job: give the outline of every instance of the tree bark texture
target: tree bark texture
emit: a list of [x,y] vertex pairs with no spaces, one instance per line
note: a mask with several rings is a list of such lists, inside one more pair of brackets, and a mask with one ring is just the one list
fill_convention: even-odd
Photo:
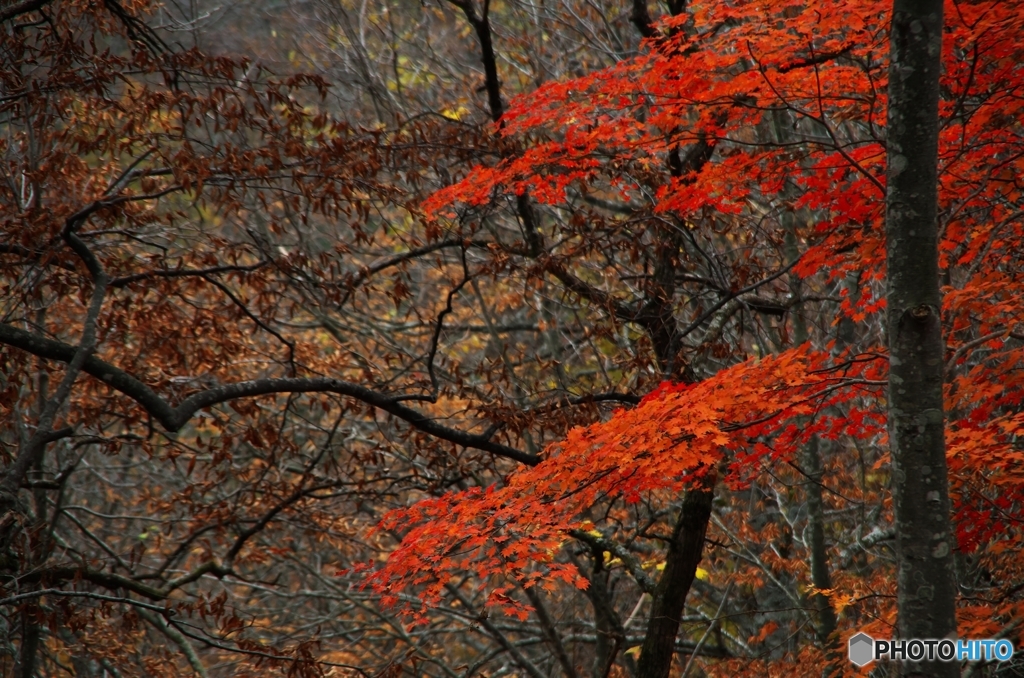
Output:
[[[890,351],[889,410],[888,426],[892,459],[892,488],[897,534],[899,634],[904,638],[938,638],[956,636],[953,560],[954,538],[951,529],[944,437],[943,392],[944,341],[942,336],[937,241],[938,112],[943,12],[943,0],[895,0],[892,20],[887,149],[888,168],[886,206],[888,289],[888,338]],[[936,662],[906,665],[904,676],[958,676],[957,664]]]
[[705,479],[703,487],[696,487],[687,491],[668,551],[664,570],[652,598],[652,608],[637,667],[636,678],[666,678],[670,674],[677,636],[686,597],[692,584],[702,555],[705,537],[713,505],[713,474],[708,473],[710,477]]

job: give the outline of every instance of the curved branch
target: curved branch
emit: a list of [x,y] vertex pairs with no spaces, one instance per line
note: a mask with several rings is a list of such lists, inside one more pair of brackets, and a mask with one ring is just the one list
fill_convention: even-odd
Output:
[[471,279],[466,257],[466,251],[463,247],[461,254],[461,261],[463,273],[463,279],[448,292],[446,306],[437,316],[434,331],[432,335],[428,354],[425,360],[432,387],[432,393],[429,402],[436,402],[440,387],[434,365],[440,337],[443,328],[444,318],[453,311],[453,300]]
[[[398,417],[415,428],[436,438],[510,459],[529,465],[536,465],[541,459],[512,447],[491,441],[489,435],[472,434],[442,425],[421,412],[400,403],[399,396],[390,396],[347,381],[326,377],[286,378],[264,378],[228,384],[200,391],[189,396],[176,406],[172,406],[150,387],[118,367],[90,355],[84,362],[81,370],[134,400],[169,432],[177,432],[201,409],[237,399],[282,393],[332,393],[352,398]],[[0,324],[0,343],[20,349],[42,358],[68,363],[74,358],[76,348],[67,344],[34,334],[7,324]]]
[[161,616],[155,614],[144,608],[137,608],[137,612],[140,617],[159,630],[177,645],[193,670],[201,678],[208,678],[208,673],[198,656],[186,637],[174,626],[170,624]]
[[15,504],[18,491],[30,468],[40,457],[48,443],[70,435],[68,429],[51,430],[58,411],[70,394],[76,380],[92,357],[97,345],[97,321],[106,295],[108,278],[99,261],[74,231],[78,224],[68,219],[61,234],[63,239],[85,264],[93,280],[93,290],[84,322],[79,346],[64,345],[65,362],[67,366],[64,376],[54,393],[46,400],[38,419],[36,431],[26,444],[21,446],[14,461],[6,470],[6,474],[0,482],[0,512],[5,512]]
[[113,573],[72,566],[60,566],[38,569],[18,578],[19,583],[33,583],[40,582],[46,584],[71,581],[86,581],[113,591],[120,590],[129,591],[152,601],[164,601],[175,590],[181,586],[196,580],[207,574],[219,577],[225,576],[228,572],[210,560],[193,571],[177,579],[170,581],[162,588],[153,587],[126,576]]
[[124,597],[115,597],[89,592],[47,588],[27,592],[0,599],[0,607],[12,605],[19,602],[48,596],[75,597],[126,604],[143,609],[148,609],[162,614],[167,612],[165,608]]
[[25,0],[0,11],[0,23],[2,23],[19,16],[39,10],[52,2],[52,0]]
[[188,269],[154,270],[127,275],[115,278],[109,282],[108,287],[114,289],[125,287],[134,283],[155,278],[204,277],[215,274],[230,272],[237,272],[246,273],[255,271],[267,265],[269,261],[264,260],[251,265],[231,265],[217,266],[200,269]]
[[348,288],[348,292],[337,306],[343,306],[353,290],[374,274],[386,269],[435,251],[446,248],[460,247],[464,250],[471,247],[486,250],[492,243],[487,241],[458,238],[447,238],[386,257],[378,260],[362,268],[356,273],[344,281],[344,285]]

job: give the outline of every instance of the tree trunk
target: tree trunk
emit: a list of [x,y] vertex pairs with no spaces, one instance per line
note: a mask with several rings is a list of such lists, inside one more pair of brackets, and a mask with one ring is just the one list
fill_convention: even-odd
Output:
[[[952,552],[955,546],[951,528],[944,440],[943,389],[944,342],[942,337],[937,242],[937,168],[939,80],[943,18],[943,0],[895,0],[891,29],[891,55],[887,135],[888,181],[886,204],[888,287],[888,336],[890,352],[889,411],[888,425],[892,459],[892,486],[897,535],[899,634],[904,638],[938,638],[955,636],[956,628]],[[956,663],[927,662],[907,665],[903,676],[955,676],[960,672]]]
[[638,663],[637,678],[667,678],[670,673],[676,640],[686,597],[696,574],[696,570],[702,556],[704,541],[713,505],[714,474],[709,472],[702,487],[696,487],[687,491],[667,554],[665,567],[653,596],[652,608]]

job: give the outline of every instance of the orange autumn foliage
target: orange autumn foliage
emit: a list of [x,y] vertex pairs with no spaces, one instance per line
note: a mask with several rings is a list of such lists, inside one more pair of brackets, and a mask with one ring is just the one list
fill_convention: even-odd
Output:
[[[402,544],[390,555],[385,566],[372,574],[370,582],[386,603],[394,604],[406,587],[426,585],[419,593],[424,604],[437,604],[448,578],[470,571],[484,580],[511,578],[528,588],[555,579],[586,588],[573,565],[554,561],[569,532],[594,528],[584,511],[601,501],[621,499],[627,504],[677,495],[705,474],[725,473],[725,483],[740,488],[765,456],[777,462],[815,434],[827,437],[876,435],[883,423],[875,412],[851,409],[845,418],[819,417],[812,426],[796,426],[792,421],[837,405],[859,390],[877,391],[884,383],[884,365],[879,356],[856,357],[835,366],[828,354],[810,351],[807,345],[784,353],[742,363],[694,386],[663,383],[633,409],[616,411],[608,421],[571,430],[564,441],[549,446],[541,464],[511,474],[502,485],[445,495],[390,512],[379,529],[402,533]],[[509,614],[526,615],[527,608],[505,595],[515,586],[506,582],[491,591],[490,602]]]
[[[69,663],[131,675],[357,675],[497,673],[580,675],[603,644],[607,655],[596,676],[631,676],[684,497],[697,487],[715,487],[703,556],[686,599],[672,671],[693,663],[706,675],[822,675],[835,645],[857,630],[888,636],[896,617],[885,407],[885,129],[889,4],[881,0],[677,2],[638,49],[629,41],[605,61],[584,55],[557,80],[519,78],[527,93],[488,113],[500,123],[488,128],[471,120],[480,73],[460,62],[465,93],[434,92],[449,80],[398,51],[380,92],[447,102],[428,114],[385,117],[338,109],[320,77],[275,77],[250,62],[160,44],[143,22],[163,11],[151,2],[96,2],[21,3],[4,18],[3,177],[0,187],[0,420],[0,464],[31,458],[31,436],[47,440],[5,501],[20,505],[0,516],[0,620],[19,652],[41,633],[40,674],[60,675]],[[945,296],[947,444],[958,543],[961,636],[1020,635],[1024,612],[1024,326],[1024,16],[1016,2],[948,2],[942,111],[940,253]],[[458,3],[454,17],[424,6],[435,32],[392,6],[367,10],[388,41],[443,35],[461,60],[490,13],[505,83],[529,60],[514,51],[561,36],[528,34],[518,9],[548,11],[557,3]],[[814,583],[811,513],[817,510],[829,585]],[[61,401],[54,394],[79,348],[89,356]],[[822,601],[838,622],[831,637],[817,630]],[[22,660],[0,647],[0,674]],[[599,3],[564,2],[581,16]],[[631,19],[608,15],[612,33]]]
[[[749,216],[766,203],[814,217],[799,229],[802,251],[793,270],[808,281],[854,281],[842,291],[841,312],[857,323],[876,323],[886,303],[878,287],[885,277],[883,232],[888,3],[874,0],[806,2],[781,0],[769,2],[696,3],[683,15],[666,19],[641,55],[596,73],[544,86],[514,101],[499,130],[518,151],[499,162],[474,168],[465,179],[431,196],[425,207],[438,219],[463,218],[503,197],[528,196],[540,203],[565,208],[579,195],[637,205],[650,201],[655,212],[687,221],[709,214]],[[771,467],[770,460],[792,459],[812,435],[851,446],[884,444],[884,370],[872,360],[831,365],[829,355],[803,348],[729,367],[695,385],[659,387],[634,409],[572,433],[549,449],[541,465],[511,474],[501,486],[454,493],[391,513],[382,526],[402,532],[402,543],[370,581],[388,599],[411,585],[425,585],[425,602],[434,603],[448,579],[466,571],[494,581],[491,603],[523,616],[526,607],[505,598],[511,577],[525,585],[577,576],[573,566],[555,558],[570,532],[595,527],[588,510],[605,499],[671,496],[685,489],[695,476],[727,465],[724,480],[732,486]],[[997,591],[986,605],[962,605],[963,636],[1019,633],[1021,564],[1016,556],[1024,546],[1024,430],[1020,306],[1024,293],[1024,126],[1024,16],[1013,2],[948,2],[945,40],[940,160],[941,260],[945,299],[943,311],[948,346],[947,449],[960,554],[988,567]],[[717,152],[699,171],[661,180],[651,178],[673,152],[703,142]],[[862,585],[844,576],[832,595],[841,609],[885,592],[884,568]],[[722,239],[734,239],[745,222],[723,220]],[[892,609],[882,604],[879,632],[893,623]],[[869,344],[858,348],[879,359],[885,351]],[[722,663],[723,676],[741,664]]]

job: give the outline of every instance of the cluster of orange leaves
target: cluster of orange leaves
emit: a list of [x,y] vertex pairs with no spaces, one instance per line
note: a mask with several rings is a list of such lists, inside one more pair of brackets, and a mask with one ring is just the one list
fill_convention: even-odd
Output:
[[[740,214],[752,198],[782,194],[787,181],[798,189],[790,207],[817,215],[796,273],[836,280],[856,274],[858,289],[843,292],[842,311],[858,323],[885,310],[877,291],[886,274],[883,223],[889,2],[881,0],[751,1],[694,3],[688,15],[668,20],[640,56],[584,77],[549,84],[512,103],[500,133],[523,142],[520,152],[494,165],[478,166],[462,181],[431,196],[424,209],[439,218],[453,216],[453,205],[484,206],[497,196],[529,194],[541,203],[564,204],[570,191],[602,191],[626,202],[640,198],[632,178],[662,165],[671,149],[700,141],[715,143],[721,151],[699,174],[664,180],[653,197],[655,212]],[[885,442],[881,381],[884,361],[847,362],[840,379],[825,355],[803,348],[732,367],[699,385],[661,387],[634,410],[616,413],[609,421],[571,432],[537,467],[512,474],[503,486],[450,494],[389,514],[382,528],[402,533],[402,544],[370,581],[389,603],[407,586],[424,586],[426,603],[436,602],[447,579],[471,572],[496,585],[490,601],[522,616],[525,609],[507,597],[509,576],[528,586],[557,579],[583,585],[572,566],[554,560],[570,529],[588,529],[585,510],[604,497],[636,501],[649,494],[678,492],[703,473],[728,465],[727,482],[757,474],[759,457],[792,454],[810,434]],[[948,273],[944,310],[953,371],[978,351],[986,352],[947,384],[948,456],[960,550],[985,548],[995,556],[1022,543],[1020,512],[1024,501],[1022,385],[1024,350],[1003,346],[1017,325],[1022,288],[1019,267],[1024,106],[1024,18],[1015,2],[949,2],[946,7],[940,170],[940,206],[946,223],[940,242],[940,267]],[[750,131],[769,127],[777,109],[816,129],[820,142],[762,144]],[[844,399],[849,417],[841,422],[815,413]],[[965,626],[974,629],[991,609],[973,612],[961,610]]]
[[874,412],[855,410],[846,419],[819,417],[813,426],[797,421],[849,398],[855,387],[874,389],[883,383],[885,364],[875,356],[855,358],[836,366],[828,353],[812,351],[807,345],[776,355],[747,361],[692,386],[665,382],[631,410],[617,410],[608,421],[573,429],[564,440],[549,447],[541,464],[513,472],[502,485],[451,493],[390,512],[379,528],[402,536],[401,544],[369,579],[385,604],[396,604],[402,591],[414,586],[424,606],[438,603],[449,579],[469,572],[492,585],[488,603],[524,619],[530,609],[507,595],[514,586],[553,588],[558,580],[583,588],[588,585],[572,564],[556,561],[569,531],[593,529],[585,510],[603,500],[620,499],[628,504],[676,495],[706,474],[726,470],[725,482],[742,487],[759,457],[785,455],[813,435],[835,436],[878,432],[881,421]]

